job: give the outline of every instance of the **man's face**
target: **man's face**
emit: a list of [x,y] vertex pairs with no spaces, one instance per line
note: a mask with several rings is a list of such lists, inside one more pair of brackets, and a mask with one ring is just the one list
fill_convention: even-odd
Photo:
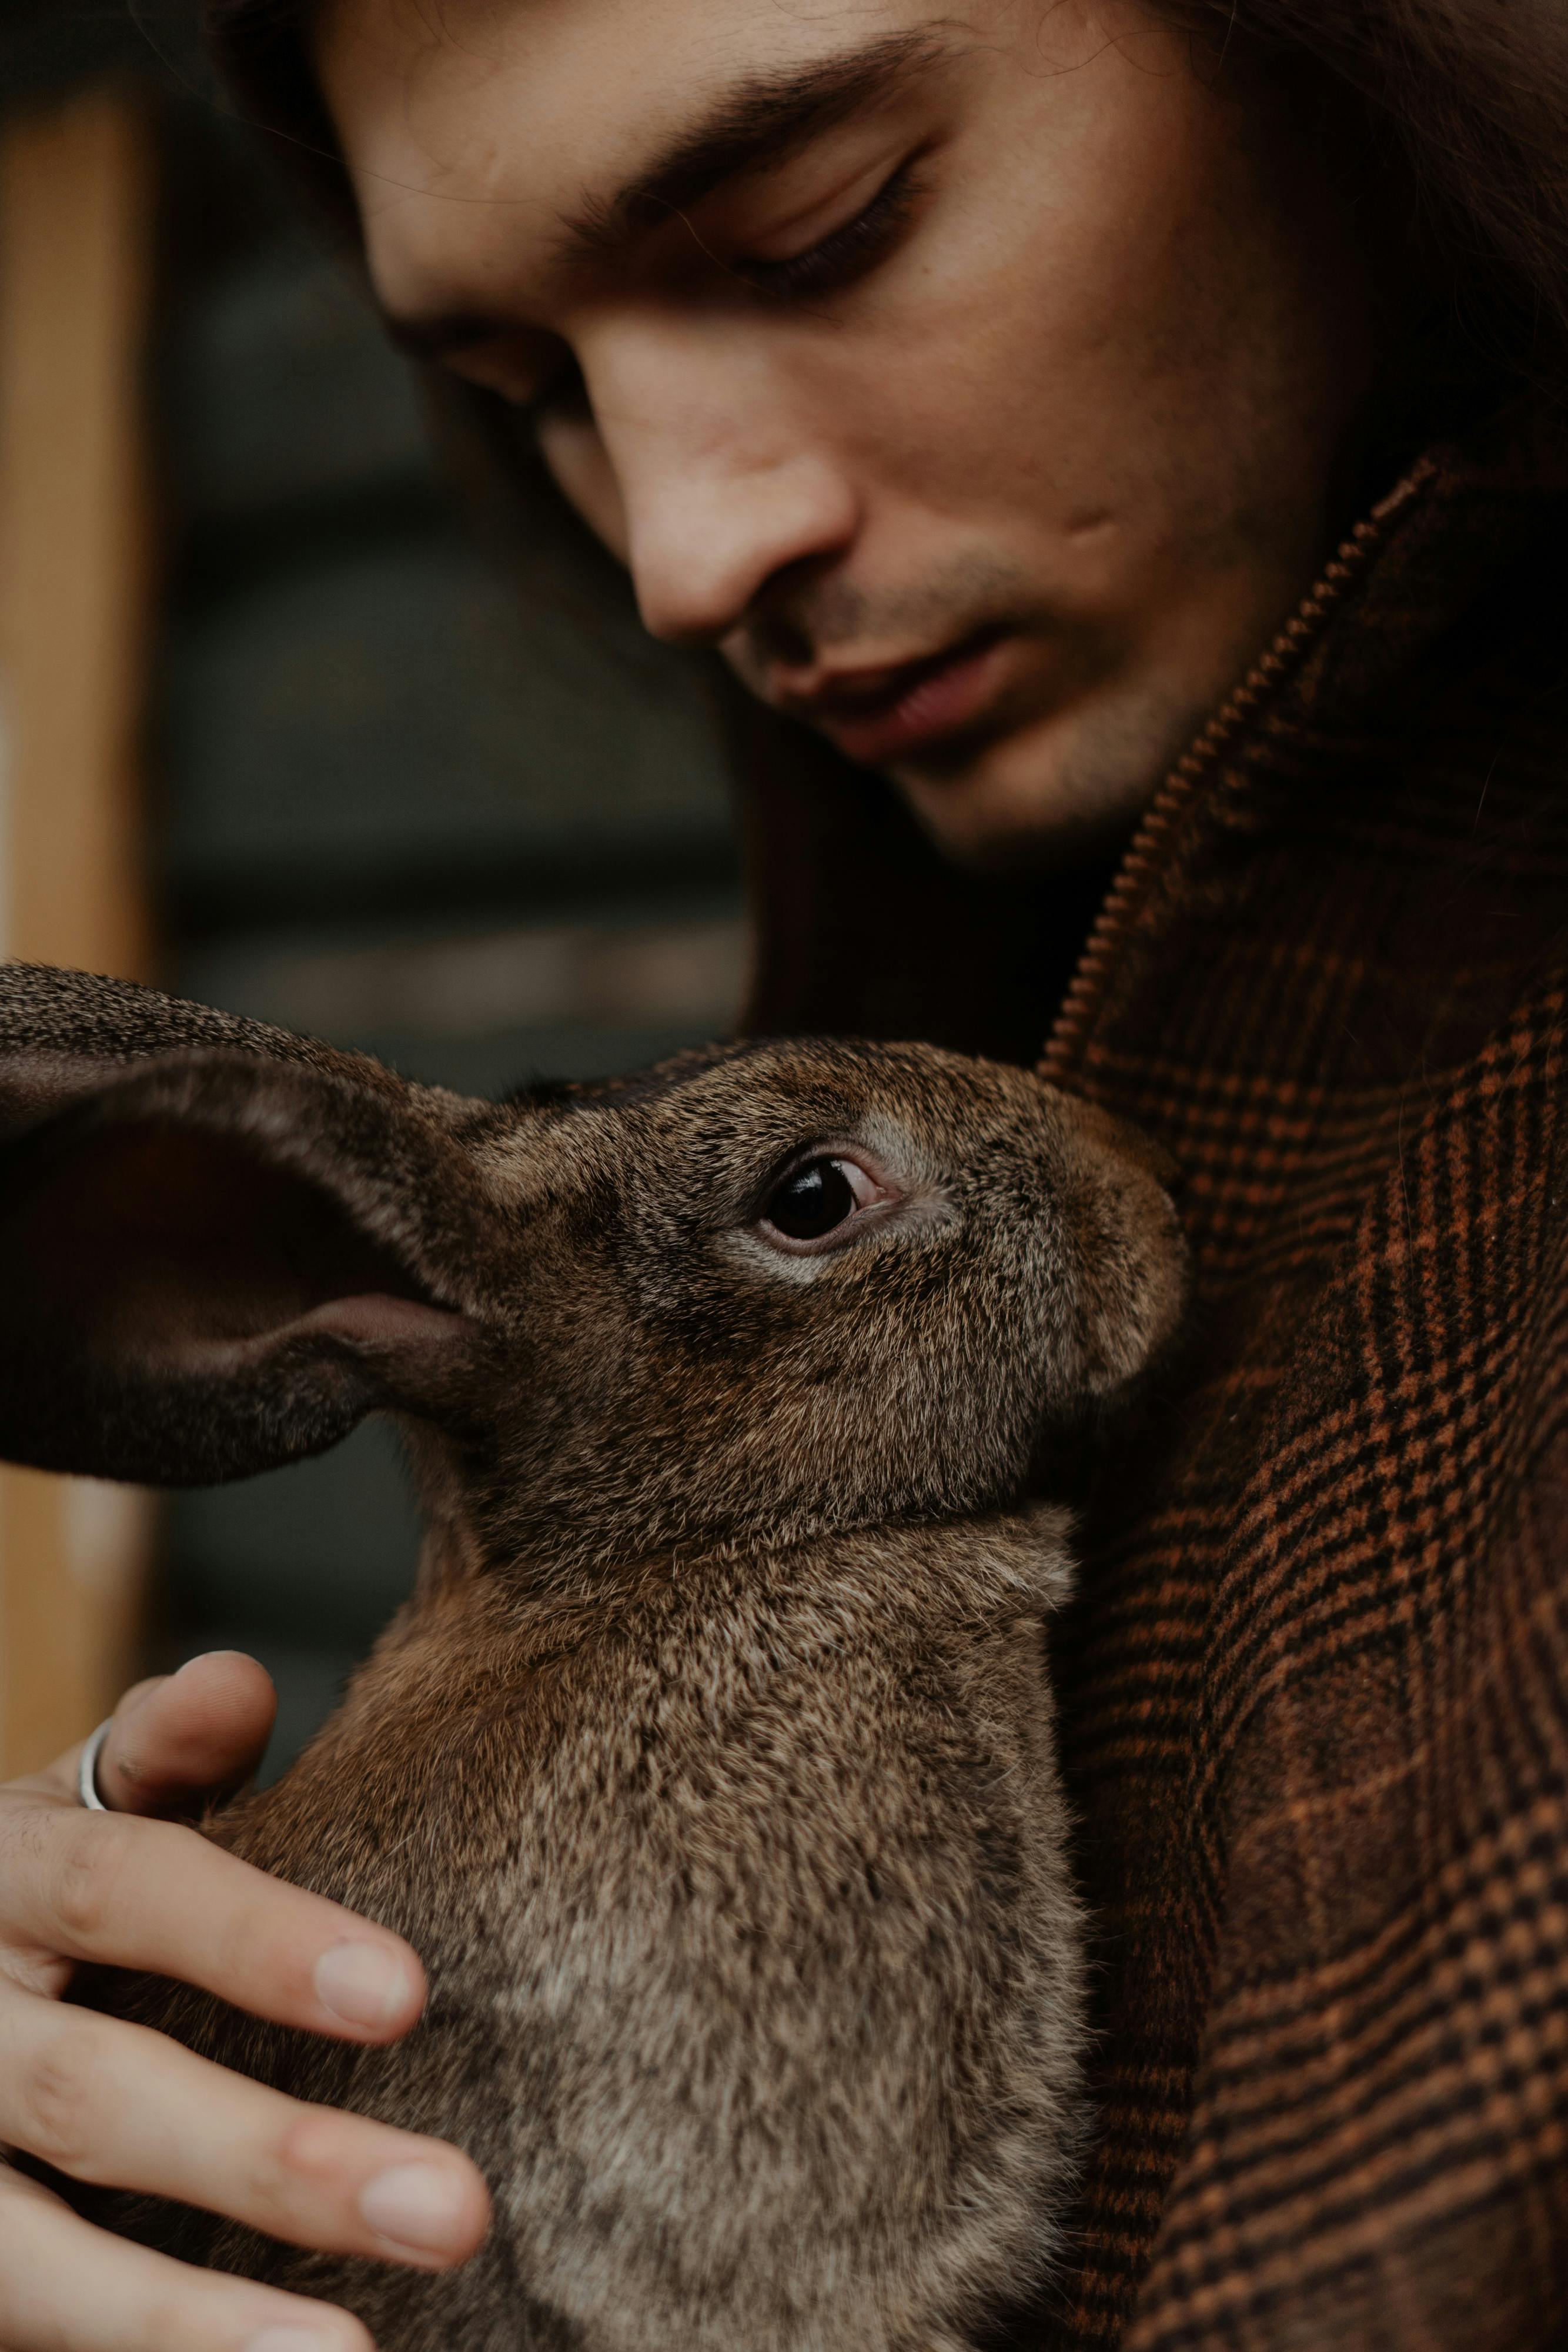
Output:
[[570,499],[629,567],[649,629],[677,643],[718,646],[751,688],[896,782],[942,846],[977,860],[1096,846],[1130,821],[1164,768],[1301,595],[1333,528],[1335,466],[1371,372],[1371,301],[1344,196],[1284,101],[1249,68],[1219,61],[1137,0],[973,0],[961,20],[904,0],[328,0],[318,59],[361,200],[376,289],[404,339],[532,409],[544,455]]

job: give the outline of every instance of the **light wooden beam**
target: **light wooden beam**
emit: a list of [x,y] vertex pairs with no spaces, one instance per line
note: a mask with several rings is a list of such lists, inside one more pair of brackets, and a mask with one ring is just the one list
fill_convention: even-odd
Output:
[[[147,976],[151,945],[139,765],[151,634],[150,549],[151,482],[144,384],[154,262],[155,160],[152,130],[134,97],[119,89],[91,89],[57,107],[0,124],[0,954],[131,977]],[[0,1468],[0,1777],[35,1767],[99,1718],[132,1666],[151,1529],[147,1500],[135,1491]]]

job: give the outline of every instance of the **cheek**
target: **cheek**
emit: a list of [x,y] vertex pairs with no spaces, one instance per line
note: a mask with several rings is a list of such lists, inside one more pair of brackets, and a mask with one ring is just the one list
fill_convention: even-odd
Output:
[[856,416],[851,365],[878,384],[874,432],[857,453],[870,478],[1017,544],[1041,532],[1092,603],[1102,563],[1118,572],[1129,542],[1148,551],[1178,537],[1189,548],[1238,515],[1273,519],[1288,480],[1309,500],[1365,366],[1339,313],[1355,309],[1355,266],[1328,248],[1335,237],[1293,185],[1287,125],[1270,142],[1250,129],[1262,102],[1212,89],[1193,68],[1185,39],[1140,18],[1136,43],[1081,24],[1074,47],[1062,9],[1056,70],[998,75],[948,162],[929,241],[911,245],[908,274],[891,278],[867,329],[874,352],[846,333],[838,358],[846,380],[822,388],[821,410],[841,419]]
[[547,467],[565,497],[589,526],[620,561],[627,562],[628,538],[623,502],[605,444],[592,420],[585,415],[544,415],[538,427],[538,446]]

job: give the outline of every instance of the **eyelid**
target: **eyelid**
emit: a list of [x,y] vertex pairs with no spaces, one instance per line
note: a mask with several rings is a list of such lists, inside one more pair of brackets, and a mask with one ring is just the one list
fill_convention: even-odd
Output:
[[894,157],[884,147],[873,161],[860,164],[824,194],[818,194],[758,235],[740,229],[733,240],[744,248],[745,262],[757,265],[782,264],[814,247],[861,214],[875,199],[909,160],[901,149]]
[[899,239],[926,186],[918,175],[918,152],[892,168],[865,204],[803,248],[776,259],[747,254],[732,264],[736,275],[762,293],[789,298],[830,293],[870,272]]

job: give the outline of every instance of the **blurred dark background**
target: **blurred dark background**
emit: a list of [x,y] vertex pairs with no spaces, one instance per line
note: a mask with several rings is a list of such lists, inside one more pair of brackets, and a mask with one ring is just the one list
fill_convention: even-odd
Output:
[[[0,128],[104,85],[133,94],[156,153],[156,289],[146,346],[155,585],[141,785],[154,977],[174,992],[374,1052],[419,1077],[476,1091],[635,1065],[728,1028],[741,994],[744,945],[728,814],[701,676],[643,638],[622,587],[544,510],[486,532],[434,449],[425,390],[384,341],[351,267],[296,214],[256,141],[217,104],[183,6],[9,0],[0,39]],[[142,1643],[154,1665],[218,1644],[252,1649],[275,1674],[283,1705],[270,1769],[293,1751],[411,1582],[417,1536],[390,1434],[374,1426],[319,1463],[174,1502],[164,1516]]]

